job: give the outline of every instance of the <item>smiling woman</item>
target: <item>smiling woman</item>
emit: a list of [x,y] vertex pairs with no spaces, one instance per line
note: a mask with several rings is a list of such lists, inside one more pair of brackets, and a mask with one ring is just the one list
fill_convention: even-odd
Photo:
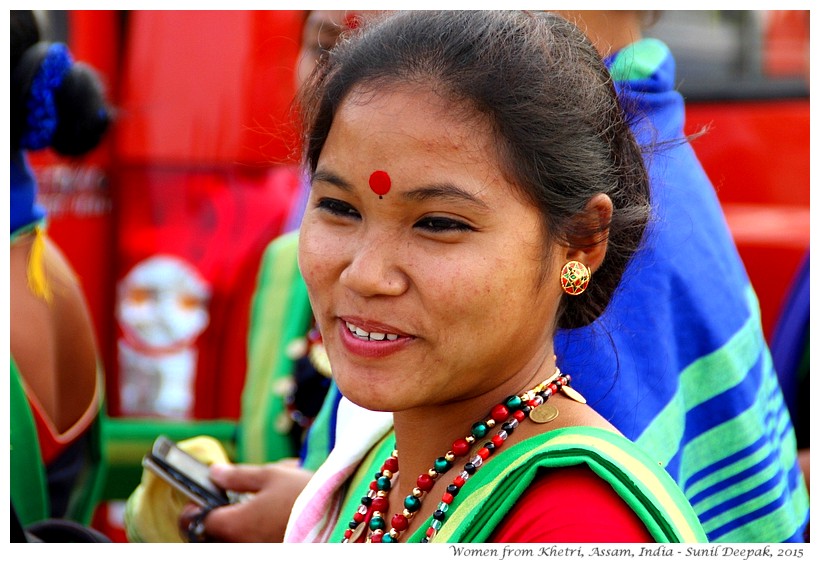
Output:
[[[447,101],[431,90],[399,85],[363,101],[358,92],[351,92],[338,111],[316,167],[309,206],[302,225],[300,263],[338,385],[351,400],[372,410],[404,411],[413,407],[430,408],[472,395],[498,394],[499,378],[509,395],[554,368],[551,336],[561,294],[560,285],[541,283],[541,269],[554,272],[568,259],[552,237],[545,241],[538,209],[519,196],[517,188],[503,177],[486,123],[484,134],[447,111]],[[367,184],[372,170],[389,167],[393,188],[382,200],[374,196]],[[583,259],[595,269],[603,256],[603,243]],[[602,217],[609,217],[609,198],[601,197]],[[388,342],[367,333],[399,335]]]
[[[561,373],[552,347],[555,330],[590,324],[604,309],[644,231],[649,213],[649,187],[640,151],[626,124],[609,75],[596,51],[579,30],[558,16],[520,12],[402,12],[363,26],[322,57],[301,98],[304,113],[306,167],[311,179],[311,195],[300,230],[299,264],[338,386],[346,398],[368,410],[392,412],[392,426],[371,452],[340,475],[320,468],[294,507],[285,541],[392,542],[705,541],[692,509],[670,477],[571,390],[571,377]],[[590,529],[592,514],[600,524]]]

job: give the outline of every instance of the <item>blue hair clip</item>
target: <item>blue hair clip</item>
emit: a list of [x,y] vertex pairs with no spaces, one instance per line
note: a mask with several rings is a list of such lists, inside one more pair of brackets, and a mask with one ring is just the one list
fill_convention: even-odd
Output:
[[57,115],[54,94],[61,84],[63,79],[73,62],[67,46],[61,43],[54,43],[49,46],[37,72],[33,78],[26,103],[27,113],[27,126],[21,140],[21,146],[26,149],[37,150],[49,146],[57,127]]

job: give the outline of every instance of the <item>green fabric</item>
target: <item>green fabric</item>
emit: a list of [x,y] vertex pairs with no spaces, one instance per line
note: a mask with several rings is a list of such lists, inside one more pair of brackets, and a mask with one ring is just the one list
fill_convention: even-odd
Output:
[[[751,315],[745,324],[726,345],[699,359],[680,374],[678,392],[668,406],[660,412],[635,442],[646,450],[655,452],[664,463],[676,453],[687,412],[739,384],[754,363],[758,361],[760,352],[759,309],[753,289],[749,287],[746,295],[750,311],[757,313]],[[699,467],[710,465],[723,459],[727,453],[720,447],[714,448],[702,448],[700,452],[711,451],[715,458],[701,460]],[[717,445],[721,443],[719,427],[710,431]],[[725,374],[719,378],[712,377],[715,373]],[[709,385],[704,385],[703,381],[709,381]],[[684,475],[684,480],[692,475]],[[666,450],[665,456],[660,454]],[[731,427],[725,430],[731,432]],[[712,434],[717,431],[718,435]]]
[[[617,492],[642,520],[655,540],[659,542],[688,542],[707,543],[707,538],[694,512],[683,494],[668,474],[631,442],[620,435],[599,428],[568,427],[541,434],[495,454],[469,479],[451,505],[445,522],[434,541],[450,543],[485,543],[490,541],[496,528],[542,468],[563,467],[585,463]],[[352,481],[341,513],[342,517],[331,535],[331,542],[341,541],[347,522],[346,515],[352,514],[378,465],[389,453],[392,439],[385,439],[371,453]],[[419,542],[426,533],[431,517],[408,539],[408,543]]]
[[36,427],[22,383],[18,367],[12,358],[10,362],[10,437],[11,441],[9,467],[11,500],[23,526],[48,518],[50,514],[50,505],[48,496],[45,469],[41,455]]
[[[790,467],[796,462],[797,446],[792,433],[788,438],[794,445],[773,453],[770,447],[754,447],[759,434],[748,430],[761,426],[761,413],[772,413],[765,422],[776,429],[775,435],[784,435],[789,422],[788,411],[771,402],[780,399],[775,378],[769,378],[757,389],[753,406],[730,420],[715,426],[687,443],[679,454],[678,445],[683,441],[680,435],[687,412],[738,385],[757,362],[762,362],[765,371],[772,369],[772,357],[761,340],[759,308],[754,290],[749,286],[746,297],[751,314],[745,324],[724,346],[694,362],[681,373],[678,392],[635,441],[643,450],[655,452],[661,462],[665,464],[675,455],[682,455],[681,467],[687,470],[679,478],[686,484],[687,497],[700,497],[694,506],[698,513],[707,513],[733,501],[745,492],[752,492],[774,477],[778,467]],[[781,506],[767,516],[768,535],[787,538],[791,532],[790,523],[801,519],[801,514],[808,510],[808,495],[803,484],[798,484],[801,494],[795,496],[795,501]],[[778,486],[742,505],[745,512],[750,513],[776,502],[786,492]],[[739,541],[758,535],[763,525],[758,518],[734,529],[720,541]],[[727,512],[704,523],[707,532],[718,529],[737,518],[736,514]],[[750,475],[730,488],[718,486],[727,475],[741,474],[747,469]],[[720,466],[727,457],[744,451],[751,452],[734,460],[731,464],[699,477],[703,469]],[[782,457],[781,463],[770,465],[766,471],[754,470],[772,454]],[[731,444],[734,451],[727,451],[727,444]],[[718,378],[712,377],[716,372],[723,375]],[[737,437],[746,437],[746,441],[739,441]]]
[[91,524],[96,508],[102,499],[107,469],[106,443],[103,439],[103,427],[106,422],[105,413],[105,404],[101,400],[98,415],[87,430],[86,435],[88,439],[84,468],[78,476],[67,507],[65,518],[87,525]]
[[296,256],[298,245],[297,232],[278,237],[271,243],[264,253],[251,306],[248,349],[248,369],[242,396],[242,411],[237,447],[240,461],[252,463],[265,463],[296,455],[287,432],[277,428],[277,421],[286,413],[285,395],[278,389],[292,377],[293,361],[286,353],[287,345],[293,340],[304,336],[309,328],[311,313],[306,288],[299,272]]
[[[302,462],[302,467],[310,470],[316,471],[326,459],[331,449],[332,438],[331,433],[335,430],[335,425],[332,421],[336,414],[338,405],[336,401],[325,400],[311,425],[308,437],[303,445]],[[332,396],[335,392],[335,383],[331,381],[328,396]]]
[[100,496],[105,499],[126,499],[140,483],[143,471],[141,461],[146,452],[150,451],[156,436],[165,435],[174,441],[179,441],[202,435],[212,436],[221,442],[232,459],[236,459],[234,443],[236,439],[237,423],[232,420],[172,420],[118,417],[104,419],[102,428],[103,434],[102,439],[105,446],[105,468],[104,485]]
[[633,80],[637,80],[651,76],[668,56],[670,50],[662,41],[652,38],[643,38],[617,53],[614,60],[610,66],[610,73],[615,81],[621,82]]
[[[15,362],[11,358],[10,399],[11,442],[10,471],[11,499],[24,526],[51,516],[47,471],[42,459],[35,420],[22,384],[21,376]],[[86,431],[88,440],[84,467],[77,477],[63,518],[87,525],[91,523],[96,508],[103,496],[107,466],[103,436],[104,407],[101,403],[99,414]]]

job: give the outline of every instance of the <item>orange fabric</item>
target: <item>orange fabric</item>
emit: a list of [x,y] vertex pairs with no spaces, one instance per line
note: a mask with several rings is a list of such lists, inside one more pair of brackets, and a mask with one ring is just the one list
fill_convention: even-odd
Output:
[[639,518],[608,484],[598,476],[585,464],[550,471],[534,481],[496,531],[491,541],[501,543],[655,543],[653,539]]

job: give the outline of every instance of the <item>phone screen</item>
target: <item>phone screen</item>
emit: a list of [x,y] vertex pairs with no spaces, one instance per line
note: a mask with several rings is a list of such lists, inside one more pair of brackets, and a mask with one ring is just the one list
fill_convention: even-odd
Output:
[[172,442],[166,439],[160,439],[155,446],[154,457],[168,466],[183,474],[201,488],[209,492],[216,498],[225,498],[226,493],[214,484],[209,477],[209,470],[208,466],[180,449]]
[[171,447],[168,451],[165,458],[168,463],[174,466],[187,475],[199,485],[217,495],[223,494],[210,480],[208,466],[200,462],[183,451],[175,447]]

